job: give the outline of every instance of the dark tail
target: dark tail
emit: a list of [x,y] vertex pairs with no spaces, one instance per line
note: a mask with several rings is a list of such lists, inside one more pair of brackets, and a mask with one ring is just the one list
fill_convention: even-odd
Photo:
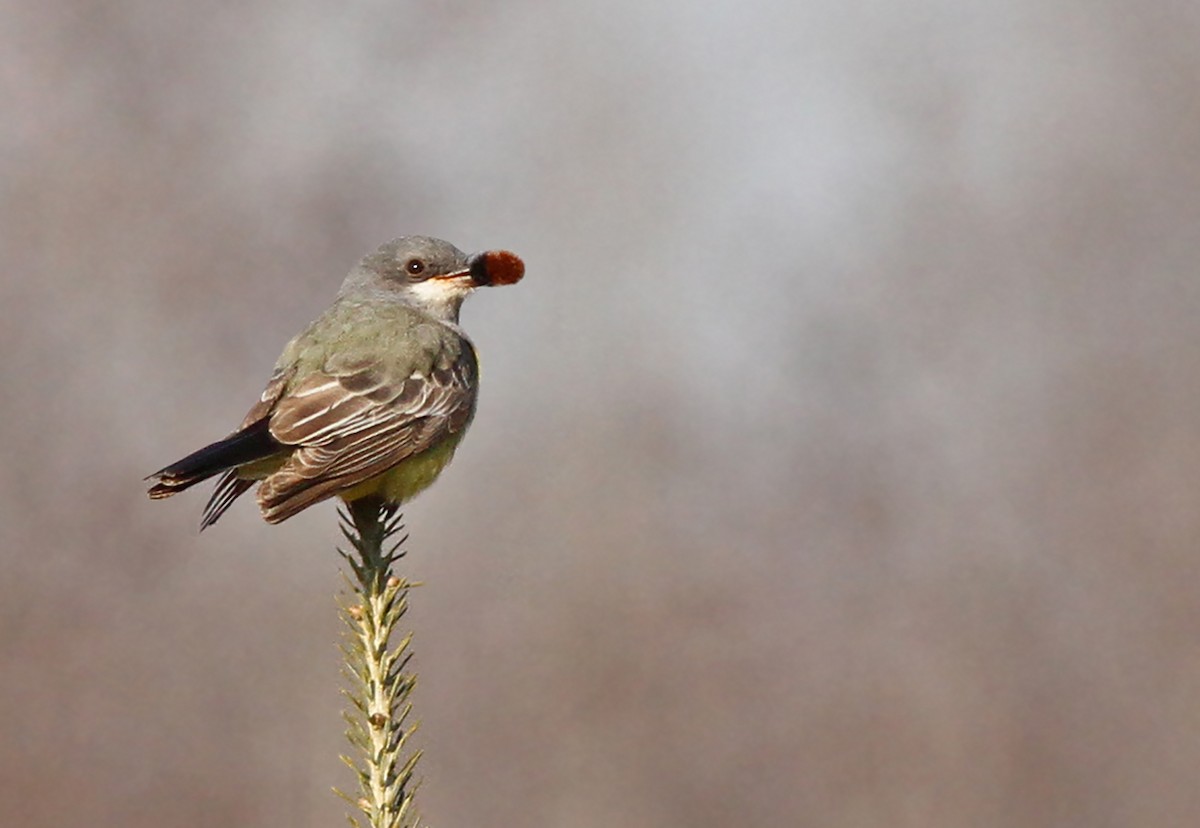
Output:
[[271,436],[268,429],[269,419],[264,418],[222,440],[205,447],[145,478],[156,482],[147,490],[151,500],[169,497],[215,475],[246,463],[264,458],[279,452],[282,445]]
[[256,481],[237,477],[236,468],[225,472],[218,482],[204,510],[200,526],[201,531],[212,525],[232,504],[239,497],[252,487]]

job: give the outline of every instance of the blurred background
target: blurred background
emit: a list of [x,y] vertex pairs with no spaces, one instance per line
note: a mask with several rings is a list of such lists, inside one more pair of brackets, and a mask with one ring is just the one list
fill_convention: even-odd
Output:
[[464,249],[512,248],[528,263],[520,286],[476,294],[462,314],[484,361],[481,406],[471,433],[439,484],[407,508],[416,654],[422,813],[441,826],[1179,826],[1200,824],[1200,388],[1200,97],[1200,6],[1171,0],[653,3],[220,2],[5,3],[0,38],[0,332],[6,392],[0,429],[0,824],[31,826],[337,825],[345,809],[328,788],[351,783],[341,762],[335,508],[325,503],[276,528],[262,523],[248,498],[202,537],[195,532],[207,490],[151,505],[140,478],[237,425],[287,339],[326,306],[352,263],[386,239],[415,232],[447,238]]

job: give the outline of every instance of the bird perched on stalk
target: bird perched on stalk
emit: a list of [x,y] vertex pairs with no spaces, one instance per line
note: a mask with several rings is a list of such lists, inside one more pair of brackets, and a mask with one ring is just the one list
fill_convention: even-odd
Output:
[[202,515],[201,530],[213,524],[239,496],[258,483],[257,501],[265,521],[276,523],[334,495],[349,503],[370,496],[392,504],[407,501],[432,483],[451,459],[473,417],[476,408],[478,369],[474,347],[457,323],[462,302],[476,287],[513,284],[524,276],[522,259],[507,251],[490,251],[469,256],[444,240],[412,235],[391,241],[360,261],[346,278],[332,306],[286,345],[258,402],[251,407],[238,430],[149,476],[151,499],[167,498],[213,476],[221,475]]

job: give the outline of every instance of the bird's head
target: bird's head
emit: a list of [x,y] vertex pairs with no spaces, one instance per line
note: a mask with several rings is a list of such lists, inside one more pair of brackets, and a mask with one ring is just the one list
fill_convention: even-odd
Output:
[[343,282],[341,294],[374,293],[403,301],[446,321],[456,321],[463,299],[477,287],[511,284],[521,280],[525,266],[519,257],[509,251],[488,251],[469,256],[448,242],[426,236],[407,236],[388,242],[360,261]]

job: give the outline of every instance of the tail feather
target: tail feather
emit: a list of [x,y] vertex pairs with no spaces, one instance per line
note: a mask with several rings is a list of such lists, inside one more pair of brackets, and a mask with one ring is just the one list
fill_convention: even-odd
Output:
[[252,487],[256,481],[238,477],[236,469],[226,471],[219,480],[204,510],[200,527],[201,532],[215,523],[234,501]]
[[[225,438],[201,449],[147,477],[156,482],[147,490],[151,500],[169,497],[215,475],[246,463],[265,458],[279,452],[283,446],[271,436],[268,428],[269,422],[266,417]],[[229,504],[225,503],[212,518],[213,522]],[[214,500],[206,511],[206,516],[212,509],[217,497],[214,492]],[[242,493],[243,489],[232,496],[228,501]]]

